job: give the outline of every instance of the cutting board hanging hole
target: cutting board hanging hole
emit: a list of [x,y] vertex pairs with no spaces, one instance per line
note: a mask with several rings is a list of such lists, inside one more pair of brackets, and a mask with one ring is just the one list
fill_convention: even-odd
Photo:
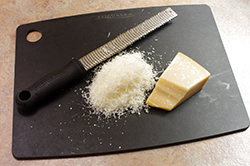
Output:
[[41,39],[42,35],[43,34],[39,31],[37,30],[33,30],[29,32],[26,36],[26,40],[33,43],[39,41]]

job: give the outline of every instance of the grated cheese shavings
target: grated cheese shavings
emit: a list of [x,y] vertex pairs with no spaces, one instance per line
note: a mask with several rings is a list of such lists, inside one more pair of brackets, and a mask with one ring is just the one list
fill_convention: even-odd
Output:
[[93,79],[91,84],[87,87],[88,91],[83,96],[91,106],[93,110],[93,114],[103,115],[107,118],[114,117],[118,117],[119,118],[127,112],[133,114],[135,113],[140,114],[141,110],[147,106],[145,103],[146,93],[150,90],[152,90],[156,82],[154,78],[156,74],[153,70],[153,66],[148,64],[143,58],[144,54],[140,52],[124,52],[117,56],[113,59],[102,66],[99,71],[96,71]]

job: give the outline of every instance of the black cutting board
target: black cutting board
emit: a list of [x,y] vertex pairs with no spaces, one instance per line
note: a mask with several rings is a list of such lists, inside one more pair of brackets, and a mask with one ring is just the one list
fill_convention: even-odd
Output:
[[[51,158],[105,154],[136,150],[160,147],[208,138],[246,129],[249,125],[249,119],[238,88],[210,8],[205,5],[188,5],[186,6],[171,6],[178,13],[178,17],[168,24],[153,32],[131,46],[126,50],[138,50],[145,53],[147,60],[159,70],[165,68],[178,52],[186,54],[211,72],[211,76],[204,88],[188,100],[170,112],[154,108],[149,109],[149,113],[142,111],[141,115],[126,115],[120,119],[98,120],[96,115],[89,114],[90,110],[81,97],[82,92],[93,75],[91,70],[86,79],[77,82],[57,97],[41,107],[33,114],[29,116],[24,116],[19,114],[14,100],[13,131],[13,154],[17,159],[34,158]],[[15,75],[14,95],[46,74],[64,65],[74,57],[79,58],[153,15],[167,7],[161,7],[139,8],[81,15],[26,24],[18,27],[16,37],[16,52]],[[35,29],[42,33],[42,37],[39,41],[32,43],[26,40],[27,33]]]

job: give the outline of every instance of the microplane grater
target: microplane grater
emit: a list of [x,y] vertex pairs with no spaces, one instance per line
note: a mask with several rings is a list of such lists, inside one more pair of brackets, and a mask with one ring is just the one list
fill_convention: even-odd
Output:
[[109,58],[113,55],[121,51],[150,32],[158,28],[164,24],[178,16],[171,8],[167,8],[141,23],[129,30],[128,30],[109,42],[89,53],[78,60],[77,59],[73,59],[66,65],[58,69],[42,78],[29,87],[16,94],[16,103],[18,110],[21,114],[27,114],[34,113],[38,106],[42,103],[47,100],[51,97],[60,92],[66,87],[73,83],[77,80],[82,78],[87,75],[87,71],[102,62]]
[[113,55],[123,50],[130,45],[141,38],[157,28],[168,22],[174,18],[178,16],[177,15],[171,8],[167,8],[145,21],[139,24],[133,28],[128,30],[120,35],[114,39],[103,45],[86,55],[79,59],[79,60],[82,64],[84,66],[85,70],[88,70],[107,59]]

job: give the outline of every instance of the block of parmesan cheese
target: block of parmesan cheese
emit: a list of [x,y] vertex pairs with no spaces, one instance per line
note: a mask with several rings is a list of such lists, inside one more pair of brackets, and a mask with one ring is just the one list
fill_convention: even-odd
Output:
[[148,98],[146,102],[148,105],[170,111],[189,98],[197,92],[202,89],[206,82],[210,76],[210,73],[204,68],[196,62],[184,54],[179,52],[175,57],[167,68],[160,77],[153,91]]

